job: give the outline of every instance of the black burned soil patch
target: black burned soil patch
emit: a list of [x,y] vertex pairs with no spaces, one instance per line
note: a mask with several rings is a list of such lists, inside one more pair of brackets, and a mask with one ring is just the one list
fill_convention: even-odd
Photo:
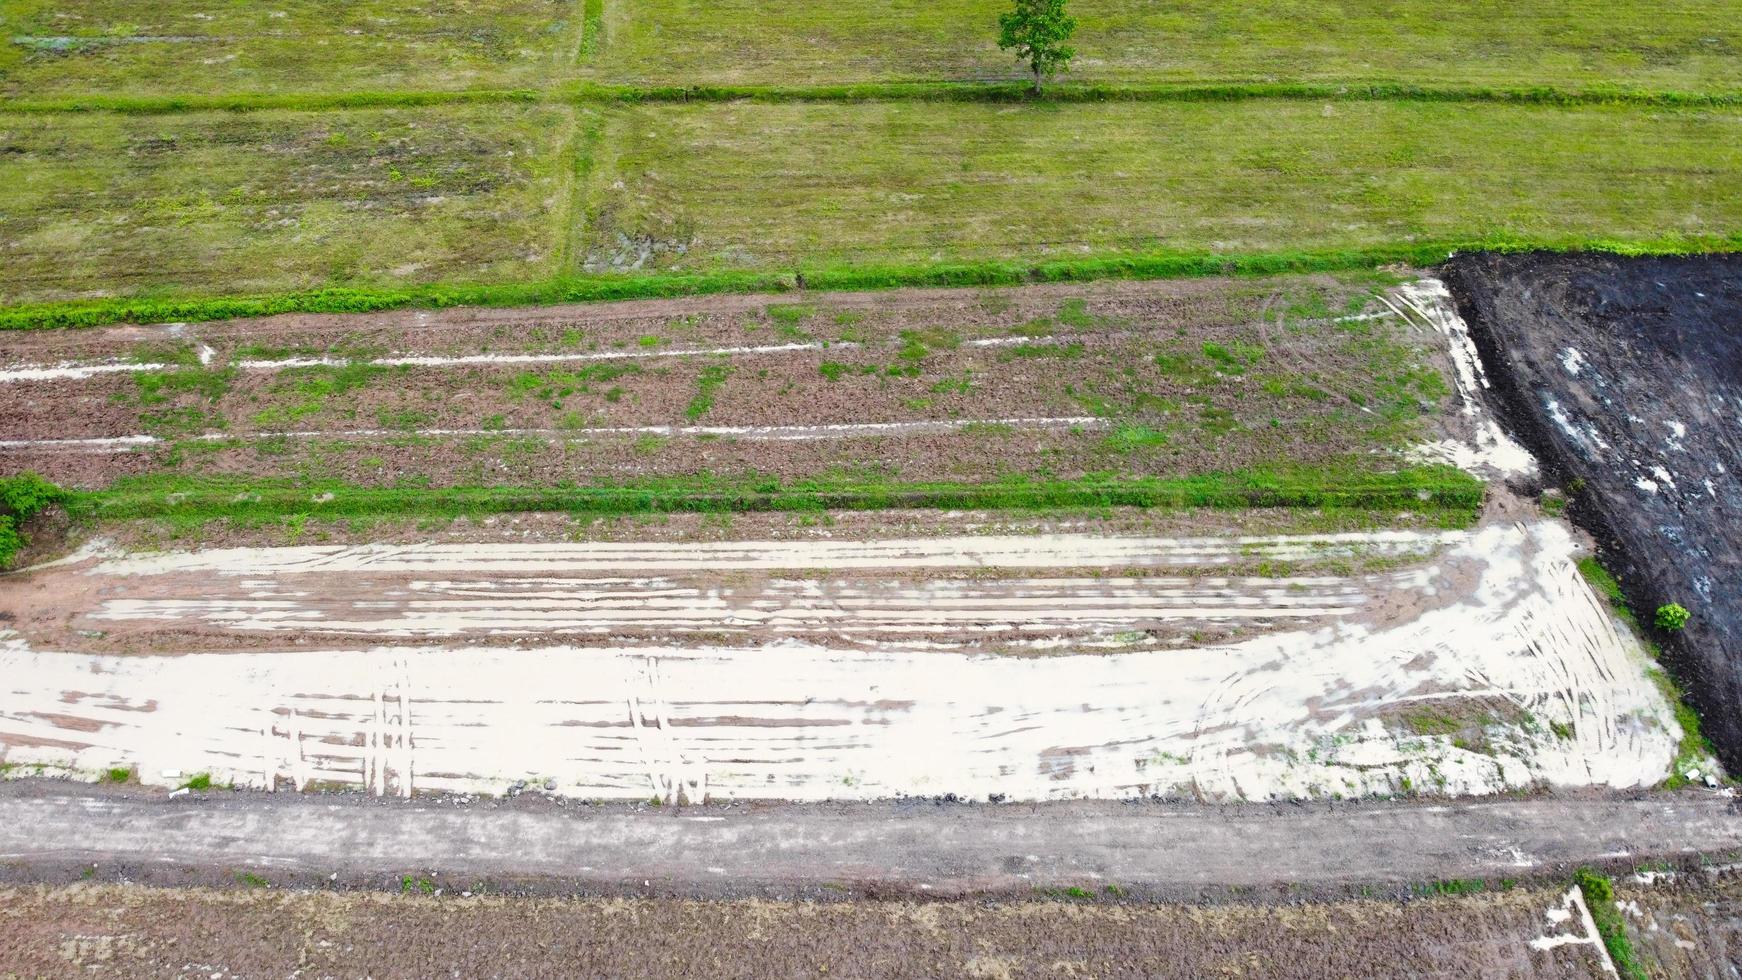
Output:
[[1692,610],[1692,619],[1682,632],[1660,636],[1671,664],[1685,680],[1727,767],[1742,771],[1742,468],[1742,256],[1634,259],[1584,255],[1468,255],[1455,258],[1444,271],[1516,429],[1573,494],[1573,517],[1600,537],[1604,561],[1617,575],[1633,607],[1646,613],[1672,601]]

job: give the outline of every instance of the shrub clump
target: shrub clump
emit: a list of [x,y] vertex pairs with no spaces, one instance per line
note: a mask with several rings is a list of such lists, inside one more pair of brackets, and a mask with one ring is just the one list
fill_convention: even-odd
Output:
[[26,473],[0,479],[0,568],[8,567],[27,541],[20,528],[26,521],[44,509],[65,499],[66,492],[35,473]]
[[1657,627],[1664,630],[1674,632],[1683,629],[1691,618],[1691,612],[1678,603],[1670,603],[1661,606],[1656,610],[1654,621]]

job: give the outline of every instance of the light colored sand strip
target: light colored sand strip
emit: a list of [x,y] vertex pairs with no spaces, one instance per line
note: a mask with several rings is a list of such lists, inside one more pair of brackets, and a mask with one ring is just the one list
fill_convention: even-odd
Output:
[[68,363],[57,365],[28,365],[0,370],[0,383],[30,381],[59,380],[78,380],[105,374],[120,373],[147,373],[168,370],[176,366],[156,363],[112,362]]
[[[1632,787],[1661,779],[1681,738],[1672,712],[1646,674],[1644,657],[1573,568],[1576,546],[1564,526],[1546,523],[1482,528],[1447,558],[1473,570],[1473,585],[1413,618],[1381,629],[1343,622],[1203,649],[1039,659],[908,651],[898,643],[865,652],[788,642],[749,650],[714,647],[496,649],[451,647],[105,657],[31,648],[15,636],[0,642],[0,754],[5,762],[96,771],[134,765],[147,783],[164,784],[198,771],[246,786],[299,785],[321,779],[389,794],[428,790],[500,791],[515,779],[551,780],[557,792],[581,798],[777,798],[811,800],[945,794],[1033,799],[1183,794],[1215,799],[1391,794],[1404,785],[1447,793],[1489,793],[1538,785]],[[1451,735],[1413,735],[1396,713],[1420,708],[1424,693],[1448,717],[1497,717],[1483,732],[1486,751],[1455,745]]]
[[1429,587],[1435,576],[1406,573],[1364,583],[1342,578],[1222,579],[1161,578],[958,580],[777,580],[739,585],[716,580],[503,578],[468,581],[380,582],[367,575],[326,572],[318,586],[306,577],[176,580],[172,595],[138,595],[157,580],[135,578],[131,595],[106,600],[76,624],[94,630],[160,624],[175,630],[193,626],[237,632],[341,633],[404,637],[525,634],[700,633],[765,637],[826,634],[838,642],[927,633],[1094,636],[1129,632],[1155,623],[1296,622],[1351,615],[1368,602],[1361,585],[1386,590]]
[[[1422,323],[1432,328],[1446,343],[1454,368],[1454,382],[1461,413],[1473,432],[1468,439],[1448,439],[1429,442],[1414,449],[1417,459],[1447,463],[1486,478],[1532,476],[1539,467],[1533,455],[1504,431],[1486,409],[1484,393],[1491,387],[1467,326],[1446,286],[1439,279],[1426,278],[1398,287],[1392,294],[1398,315],[1413,323]],[[1390,305],[1392,298],[1381,297]]]
[[1108,427],[1109,419],[1090,417],[1039,417],[788,426],[655,426],[564,429],[436,429],[299,430],[240,434],[206,433],[172,441],[148,435],[72,439],[0,440],[0,449],[38,449],[101,452],[142,448],[178,441],[218,442],[275,439],[375,439],[413,436],[436,437],[537,437],[558,441],[600,437],[654,436],[669,437],[726,437],[765,441],[801,441],[821,439],[903,436],[952,433],[980,426],[999,426],[1027,429],[1085,428],[1100,429]]
[[[605,351],[538,354],[416,355],[394,355],[373,359],[310,357],[238,360],[234,366],[241,370],[266,371],[323,366],[337,367],[355,364],[432,367],[533,365],[692,357],[743,356],[829,350],[853,350],[873,345],[850,341],[818,342],[702,348],[640,348]],[[51,365],[29,364],[0,369],[0,383],[48,380],[76,380],[107,373],[148,373],[179,369],[183,365],[112,361],[66,362]],[[976,338],[963,341],[962,346],[976,348],[1034,345],[1062,345],[1086,339],[1071,335]],[[1303,321],[1307,324],[1356,322],[1402,315],[1388,310],[1321,320]],[[201,365],[211,365],[216,353],[203,343],[198,350]],[[1138,335],[1128,331],[1093,336],[1125,338]]]
[[423,575],[529,574],[554,576],[597,571],[713,571],[743,569],[891,569],[1004,567],[1035,568],[1209,566],[1264,560],[1426,555],[1446,544],[1467,544],[1470,532],[1379,531],[1312,535],[1245,536],[1232,538],[1177,538],[1056,534],[966,536],[910,539],[681,542],[518,543],[318,545],[271,548],[236,548],[134,555],[102,561],[94,573],[115,576],[191,572],[253,576],[361,571]]
[[[337,367],[364,364],[379,366],[446,367],[535,365],[696,357],[747,356],[829,350],[853,350],[868,346],[859,342],[841,341],[701,348],[639,348],[608,351],[538,354],[416,355],[394,355],[366,360],[329,357],[297,357],[274,359],[245,359],[234,362],[236,368],[247,371],[267,371],[324,366]],[[53,365],[29,365],[0,369],[0,383],[49,380],[76,380],[109,373],[151,373],[180,369],[180,364],[105,361],[101,362],[65,362]],[[962,346],[980,348],[1028,345],[1059,345],[1082,339],[1064,336],[979,338],[964,341]],[[201,364],[209,366],[216,356],[210,347],[202,346],[199,352]]]

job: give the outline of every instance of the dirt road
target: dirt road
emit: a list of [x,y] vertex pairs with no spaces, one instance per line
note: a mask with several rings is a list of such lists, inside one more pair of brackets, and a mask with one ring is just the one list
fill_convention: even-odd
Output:
[[1580,863],[1623,859],[1637,861],[1742,850],[1742,821],[1730,796],[1701,790],[1639,797],[1583,796],[1437,805],[1389,803],[1219,806],[1094,802],[990,806],[911,800],[882,803],[681,807],[563,805],[526,795],[511,801],[457,802],[456,798],[382,802],[358,795],[189,794],[176,799],[145,791],[107,791],[58,782],[17,781],[0,784],[0,867],[10,879],[72,877],[91,863],[134,880],[186,883],[183,869],[256,870],[278,882],[327,879],[398,888],[400,874],[426,876],[457,891],[483,880],[556,879],[561,891],[710,896],[799,893],[815,889],[944,895],[973,892],[1028,892],[1041,887],[1119,887],[1162,896],[1212,886],[1333,885],[1546,874]]

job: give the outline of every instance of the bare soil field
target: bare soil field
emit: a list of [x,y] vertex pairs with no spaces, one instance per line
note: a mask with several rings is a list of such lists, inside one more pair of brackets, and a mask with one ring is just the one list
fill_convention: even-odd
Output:
[[[1146,977],[1161,975],[1298,977],[1351,976],[1597,978],[1607,976],[1599,948],[1549,915],[1562,910],[1563,895],[1546,887],[1404,902],[1371,900],[1291,905],[1158,906],[1037,901],[990,904],[885,902],[825,903],[469,897],[404,897],[266,891],[167,890],[113,885],[0,889],[0,972],[29,976],[224,977],[279,975],[546,977],[551,975],[765,977],[773,976]],[[1576,941],[1544,944],[1563,935]]]
[[1733,863],[1695,871],[1654,868],[1615,880],[1615,900],[1633,946],[1652,977],[1674,980],[1711,977],[1732,977],[1742,970],[1742,879]]
[[1742,262],[1733,257],[1649,259],[1535,256],[1471,256],[1450,265],[1452,281],[1517,427],[1573,492],[1573,514],[1601,538],[1604,559],[1643,618],[1664,603],[1679,602],[1693,613],[1685,630],[1657,633],[1726,759],[1742,763],[1742,589],[1742,482],[1738,478],[1742,415]]
[[640,477],[769,475],[792,480],[834,471],[923,480],[1128,472],[1163,475],[1252,468],[1279,459],[1306,466],[1405,459],[1409,445],[1446,435],[1439,419],[1451,399],[1443,342],[1417,314],[1378,294],[1385,279],[1320,276],[1254,282],[1166,283],[869,297],[861,295],[630,304],[554,311],[286,318],[265,324],[131,328],[20,338],[0,368],[0,445],[18,465],[71,485],[104,486],[118,476],[152,473],[340,479],[358,485],[547,485]]
[[[13,773],[113,774],[173,788],[194,774],[239,787],[495,793],[529,779],[579,799],[854,799],[955,794],[983,800],[1158,796],[1238,800],[1656,785],[1684,738],[1641,647],[1573,568],[1584,543],[1502,487],[1477,523],[1434,519],[1426,492],[1382,514],[1307,505],[1228,514],[872,515],[837,524],[834,514],[591,524],[503,516],[434,536],[318,521],[319,493],[303,513],[194,531],[157,553],[152,526],[83,527],[79,553],[0,580],[3,658],[18,681],[0,697],[0,746]],[[1445,289],[1433,280],[1300,278],[972,292],[638,303],[587,310],[287,318],[245,335],[238,325],[113,330],[33,341],[0,368],[14,458],[99,488],[130,472],[231,478],[244,515],[266,478],[367,480],[407,489],[458,484],[574,485],[639,473],[872,474],[888,478],[1196,474],[1217,466],[1341,466],[1362,474],[1438,461],[1528,487],[1535,463],[1485,415],[1482,367]],[[482,416],[521,427],[562,425],[561,413],[590,413],[575,430],[452,428]],[[183,493],[159,484],[163,508],[172,516]]]

